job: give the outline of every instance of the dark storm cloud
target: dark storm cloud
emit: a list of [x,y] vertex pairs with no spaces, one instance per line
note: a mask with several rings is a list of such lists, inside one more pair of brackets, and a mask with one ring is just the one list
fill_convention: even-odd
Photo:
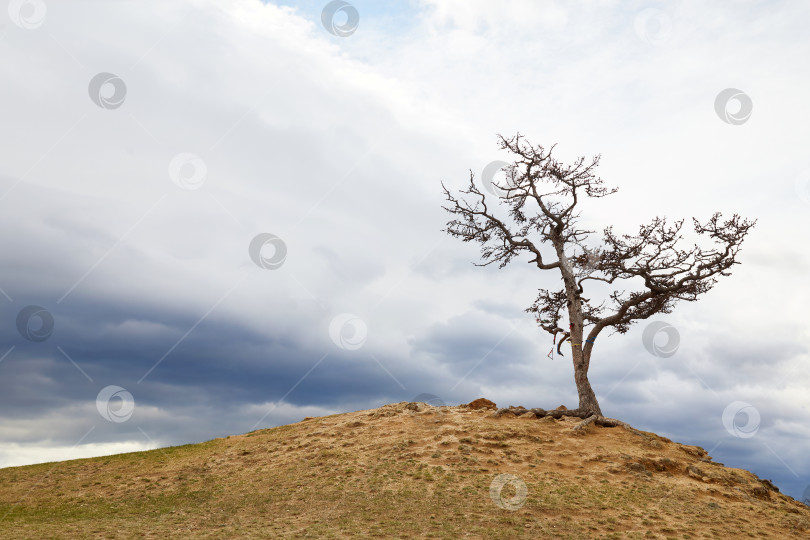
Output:
[[[432,393],[451,404],[486,396],[501,405],[576,406],[570,347],[549,359],[550,340],[524,311],[542,286],[557,289],[559,277],[539,278],[523,260],[504,269],[475,267],[479,247],[446,237],[440,180],[457,189],[492,160],[507,158],[494,147],[494,133],[523,132],[570,155],[604,153],[602,173],[624,190],[601,208],[594,230],[609,224],[634,233],[639,214],[705,215],[722,207],[763,218],[762,227],[743,251],[743,265],[696,310],[682,305],[668,318],[681,332],[681,347],[673,358],[654,358],[641,344],[642,322],[625,336],[599,337],[590,376],[605,411],[639,427],[711,449],[718,460],[752,469],[800,493],[810,435],[799,420],[807,405],[803,315],[807,299],[803,284],[806,205],[791,181],[806,164],[803,70],[774,70],[773,57],[802,66],[807,53],[800,16],[684,4],[674,16],[670,42],[654,43],[635,28],[629,10],[504,7],[499,16],[509,24],[487,25],[492,3],[478,0],[424,2],[407,17],[415,37],[358,31],[352,40],[332,41],[318,22],[251,1],[231,6],[173,1],[157,12],[127,3],[49,8],[47,28],[29,32],[10,25],[1,40],[3,86],[0,175],[0,290],[0,369],[0,444],[24,443],[23,452],[89,443],[179,444]],[[751,123],[732,127],[715,117],[711,98],[740,78],[756,103]],[[113,70],[127,82],[127,100],[116,110],[103,110],[87,97],[88,82],[101,70]],[[268,273],[251,262],[246,247],[257,233],[276,233],[289,247],[284,266]],[[751,402],[761,414],[761,430],[751,439],[734,438],[721,423],[725,406],[737,400]],[[96,408],[96,395],[107,385],[119,385],[134,395],[135,411],[125,423],[108,422]],[[206,163],[208,174],[199,190],[183,190],[170,179],[167,165],[180,152],[192,152]],[[330,338],[330,322],[340,313],[353,313],[368,325],[368,340],[357,350],[340,349]],[[53,334],[43,342],[25,341],[17,330],[16,315],[27,305],[41,305],[54,316]],[[752,19],[771,30],[745,40],[717,41],[723,27],[745,28]],[[761,197],[763,177],[785,184]],[[361,28],[374,29],[373,10],[364,13]],[[524,68],[525,55],[538,59],[539,71]],[[687,57],[690,70],[671,69]],[[602,85],[594,100],[593,79]],[[715,58],[729,59],[718,71]]]
[[231,324],[213,315],[201,323],[183,340],[183,336],[196,322],[194,317],[168,314],[156,307],[85,303],[74,301],[55,312],[56,329],[48,342],[28,343],[17,333],[12,321],[16,313],[7,306],[3,311],[2,341],[16,346],[1,365],[5,375],[0,381],[0,403],[7,414],[28,417],[76,404],[94,402],[98,389],[109,384],[117,384],[137,395],[138,407],[155,407],[169,411],[194,405],[216,408],[270,402],[280,399],[326,354],[325,360],[286,399],[288,403],[333,407],[353,396],[375,394],[372,389],[390,387],[395,383],[363,350],[349,353],[333,347],[311,347],[280,335],[276,339]]

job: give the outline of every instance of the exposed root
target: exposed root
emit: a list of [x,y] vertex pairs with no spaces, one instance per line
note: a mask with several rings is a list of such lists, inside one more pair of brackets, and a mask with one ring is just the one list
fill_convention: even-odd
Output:
[[627,424],[619,420],[605,417],[596,414],[589,416],[572,428],[575,431],[580,431],[592,423],[604,427],[616,427],[620,426],[632,431],[637,431]]
[[591,415],[573,427],[573,431],[580,431],[589,425],[596,422],[599,417],[598,415]]
[[532,416],[536,418],[551,417],[555,419],[559,419],[563,417],[574,417],[583,419],[571,429],[576,432],[581,432],[583,429],[592,424],[604,427],[623,427],[633,432],[640,433],[628,424],[619,420],[602,416],[591,412],[578,409],[574,409],[570,410],[562,408],[551,410],[547,410],[540,408],[527,409],[524,407],[520,406],[516,407],[500,408],[491,415],[494,417],[499,417],[505,414],[511,413],[517,416]]
[[578,417],[584,419],[591,415],[591,413],[577,409],[570,410],[568,409],[560,408],[552,410],[547,410],[540,408],[527,409],[521,406],[516,407],[501,408],[492,414],[493,417],[499,417],[505,414],[510,413],[520,416],[529,413],[533,413],[536,418],[550,417],[558,419],[564,416]]

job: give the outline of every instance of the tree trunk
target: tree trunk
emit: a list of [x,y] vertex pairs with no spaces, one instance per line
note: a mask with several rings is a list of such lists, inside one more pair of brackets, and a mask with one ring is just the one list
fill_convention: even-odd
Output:
[[579,409],[597,415],[602,416],[601,410],[594,392],[593,391],[587,376],[588,362],[585,360],[584,355],[580,355],[580,362],[574,361],[575,380],[579,397]]
[[568,308],[570,325],[570,339],[575,378],[579,399],[579,407],[580,411],[602,416],[601,410],[587,376],[590,360],[592,345],[584,343],[584,320],[581,307],[580,297],[575,279],[573,267],[564,252],[564,245],[558,237],[554,243],[561,265],[561,271],[568,300]]

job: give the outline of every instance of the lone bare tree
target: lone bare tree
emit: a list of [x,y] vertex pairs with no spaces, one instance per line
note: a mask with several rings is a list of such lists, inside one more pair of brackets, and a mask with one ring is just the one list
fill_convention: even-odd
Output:
[[[586,420],[580,426],[595,422],[602,425],[616,425],[622,423],[604,417],[588,378],[588,371],[596,338],[606,328],[624,335],[635,321],[661,313],[670,313],[677,300],[694,301],[714,286],[718,275],[727,276],[746,234],[757,223],[741,219],[737,214],[721,223],[721,213],[716,213],[704,224],[693,218],[695,233],[711,237],[715,244],[713,249],[705,250],[697,246],[686,250],[676,248],[683,220],[667,225],[666,218],[655,217],[650,224],[640,226],[638,235],[614,235],[611,225],[605,228],[601,245],[590,249],[584,242],[593,231],[577,229],[580,214],[574,211],[585,197],[600,198],[615,193],[618,188],[607,189],[594,173],[601,156],[596,156],[588,163],[582,156],[571,165],[562,164],[551,156],[553,148],[533,147],[519,133],[508,140],[499,134],[499,147],[512,153],[517,159],[505,168],[505,185],[493,184],[499,193],[495,200],[508,207],[508,220],[497,217],[483,192],[475,184],[471,170],[469,188],[458,193],[472,197],[453,196],[441,183],[449,205],[442,207],[453,216],[445,232],[466,242],[475,241],[481,244],[482,267],[498,261],[500,269],[525,251],[532,257],[528,262],[541,270],[559,270],[563,284],[559,290],[540,289],[535,302],[525,312],[534,313],[541,328],[560,340],[557,351],[566,340],[570,342],[579,403],[578,409],[564,411],[532,409],[538,416],[575,416]],[[614,291],[609,294],[610,306],[583,297],[586,287],[597,283],[621,285],[633,284],[643,288],[637,292]],[[567,311],[569,330],[559,327],[562,311]]]

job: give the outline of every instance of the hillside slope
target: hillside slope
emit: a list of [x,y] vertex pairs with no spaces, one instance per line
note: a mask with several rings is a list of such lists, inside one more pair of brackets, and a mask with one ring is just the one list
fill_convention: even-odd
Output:
[[403,402],[375,409],[304,420],[298,423],[196,444],[114,456],[0,469],[0,538],[350,538],[810,538],[810,509],[747,471],[713,463],[702,448],[675,443],[651,433],[592,425],[577,433],[570,428],[579,420],[519,417],[509,413],[493,418],[491,410],[464,407],[439,407]]

